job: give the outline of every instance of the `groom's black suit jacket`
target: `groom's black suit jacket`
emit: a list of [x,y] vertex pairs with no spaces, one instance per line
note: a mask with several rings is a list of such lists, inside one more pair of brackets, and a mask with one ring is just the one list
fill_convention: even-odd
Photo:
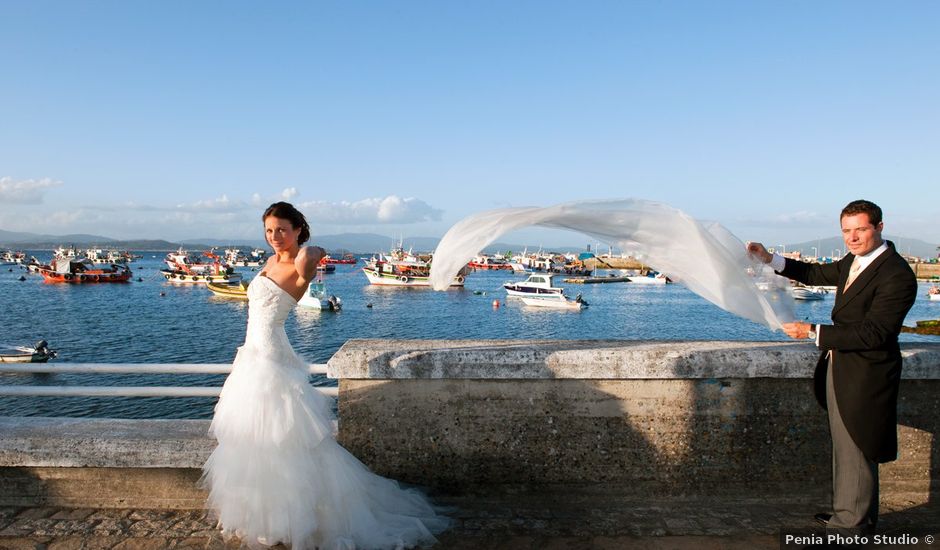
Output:
[[907,262],[897,252],[889,240],[887,249],[860,273],[847,291],[843,292],[854,256],[849,254],[837,262],[829,264],[813,264],[787,259],[782,275],[809,285],[836,285],[837,293],[831,316],[834,324],[821,326],[818,345],[823,352],[815,369],[815,393],[820,404],[826,409],[826,377],[829,351],[833,354],[833,385],[839,411],[851,437],[867,458],[879,462],[889,462],[897,459],[897,403],[902,363],[898,337],[904,318],[916,299],[917,285],[915,276]]

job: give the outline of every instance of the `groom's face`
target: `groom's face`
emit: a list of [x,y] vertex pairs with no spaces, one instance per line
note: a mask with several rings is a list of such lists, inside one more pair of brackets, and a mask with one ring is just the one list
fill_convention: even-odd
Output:
[[844,216],[841,220],[842,232],[843,237],[847,250],[856,256],[867,254],[882,244],[882,235],[883,223],[879,223],[877,226],[871,224],[868,214],[864,213]]

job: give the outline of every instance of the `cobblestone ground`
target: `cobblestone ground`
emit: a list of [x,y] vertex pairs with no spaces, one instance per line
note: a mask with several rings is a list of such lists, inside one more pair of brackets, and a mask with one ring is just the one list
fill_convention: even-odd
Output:
[[[539,550],[566,549],[719,549],[740,550],[780,548],[778,535],[781,529],[808,530],[816,527],[812,521],[812,514],[823,509],[818,502],[797,501],[773,502],[762,500],[728,502],[714,499],[639,501],[593,495],[587,496],[471,497],[436,499],[439,503],[454,507],[450,514],[457,521],[453,528],[441,536],[437,549],[514,549]],[[127,550],[162,549],[240,549],[241,540],[223,541],[205,511],[38,508],[0,508],[0,549],[104,549]],[[940,534],[940,504],[913,506],[909,503],[883,503],[879,533],[900,535],[909,532]],[[925,544],[877,547],[882,548],[940,548],[940,543]]]

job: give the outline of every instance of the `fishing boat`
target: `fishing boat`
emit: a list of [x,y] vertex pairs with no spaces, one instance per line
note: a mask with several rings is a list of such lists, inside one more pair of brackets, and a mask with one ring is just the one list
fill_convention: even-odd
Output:
[[927,293],[928,299],[932,301],[940,301],[940,286],[934,285],[929,287]]
[[580,293],[573,301],[562,294],[557,297],[542,296],[536,297],[522,297],[521,299],[526,306],[573,310],[580,310],[590,305],[583,300]]
[[32,347],[22,346],[0,346],[0,363],[44,363],[57,356],[57,352],[48,348],[48,344],[46,340],[41,340]]
[[536,273],[530,275],[526,280],[519,282],[507,282],[503,286],[509,297],[539,297],[547,295],[554,296],[562,296],[564,288],[553,286],[553,275]]
[[106,267],[102,266],[96,266],[87,259],[78,260],[63,258],[59,258],[50,266],[39,266],[37,270],[47,283],[109,283],[126,282],[130,280],[132,272],[126,265],[114,264]]
[[[430,276],[431,255],[422,256],[413,254],[410,250],[406,253],[399,242],[398,247],[394,248],[389,255],[379,255],[370,259],[362,270],[371,284],[382,286],[413,287],[430,287]],[[458,273],[451,282],[450,286],[463,287],[469,268],[465,266]]]
[[514,268],[506,260],[502,258],[484,255],[477,256],[467,264],[468,266],[474,269],[483,270],[510,270]]
[[25,252],[8,250],[0,253],[0,265],[22,264],[26,262],[26,256]]
[[298,305],[307,308],[316,310],[339,311],[342,307],[342,300],[336,296],[327,294],[325,283],[321,281],[314,281],[309,286],[307,291],[298,303]]
[[233,284],[229,283],[207,282],[206,285],[209,290],[215,295],[220,297],[248,301],[247,290],[247,286],[243,281],[239,280],[238,282]]
[[177,252],[167,254],[165,261],[168,268],[160,271],[169,282],[176,284],[186,284],[233,283],[241,280],[241,274],[235,272],[234,268],[226,263],[217,255],[211,251],[203,252],[204,259],[198,255],[194,255],[180,248]]
[[262,265],[266,258],[266,252],[262,249],[253,249],[251,253],[246,255],[241,249],[235,248],[225,249],[225,261],[229,266],[244,267],[258,267]]

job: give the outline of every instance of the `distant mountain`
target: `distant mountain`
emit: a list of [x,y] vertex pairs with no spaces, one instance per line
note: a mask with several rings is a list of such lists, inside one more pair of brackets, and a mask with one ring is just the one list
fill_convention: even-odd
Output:
[[[811,256],[814,254],[813,247],[817,247],[817,256],[831,256],[836,251],[840,251],[844,255],[845,244],[841,237],[833,237],[829,238],[786,245],[786,252],[801,250],[803,254]],[[938,253],[937,247],[939,243],[931,243],[921,240],[888,235],[884,235],[884,238],[893,242],[900,253],[925,258],[937,257]]]
[[0,230],[0,243],[8,244],[25,243],[46,243],[67,244],[71,243],[80,244],[102,244],[114,242],[116,240],[110,238],[97,235],[83,234],[71,234],[59,236],[53,235],[28,233],[24,232],[15,232]]
[[[262,239],[219,239],[215,238],[187,239],[179,242],[140,239],[120,240],[98,235],[82,234],[52,235],[0,230],[0,248],[51,249],[61,245],[89,246],[94,245],[133,250],[175,250],[181,246],[194,250],[202,250],[214,247],[269,248]],[[350,252],[358,254],[370,254],[388,251],[398,244],[399,238],[371,233],[342,233],[329,235],[315,235],[312,242],[331,252]],[[787,244],[786,251],[802,250],[804,255],[813,255],[813,247],[818,248],[817,255],[828,256],[845,248],[841,237],[837,237]],[[925,258],[938,257],[937,243],[930,243],[922,240],[886,235],[888,239],[894,242],[902,253]],[[413,236],[402,239],[404,248],[420,252],[434,251],[441,238]],[[492,243],[484,249],[485,254],[510,251],[519,252],[525,249],[525,245],[501,243]],[[545,246],[544,251],[569,252],[576,251],[577,247],[567,246],[555,247]]]

